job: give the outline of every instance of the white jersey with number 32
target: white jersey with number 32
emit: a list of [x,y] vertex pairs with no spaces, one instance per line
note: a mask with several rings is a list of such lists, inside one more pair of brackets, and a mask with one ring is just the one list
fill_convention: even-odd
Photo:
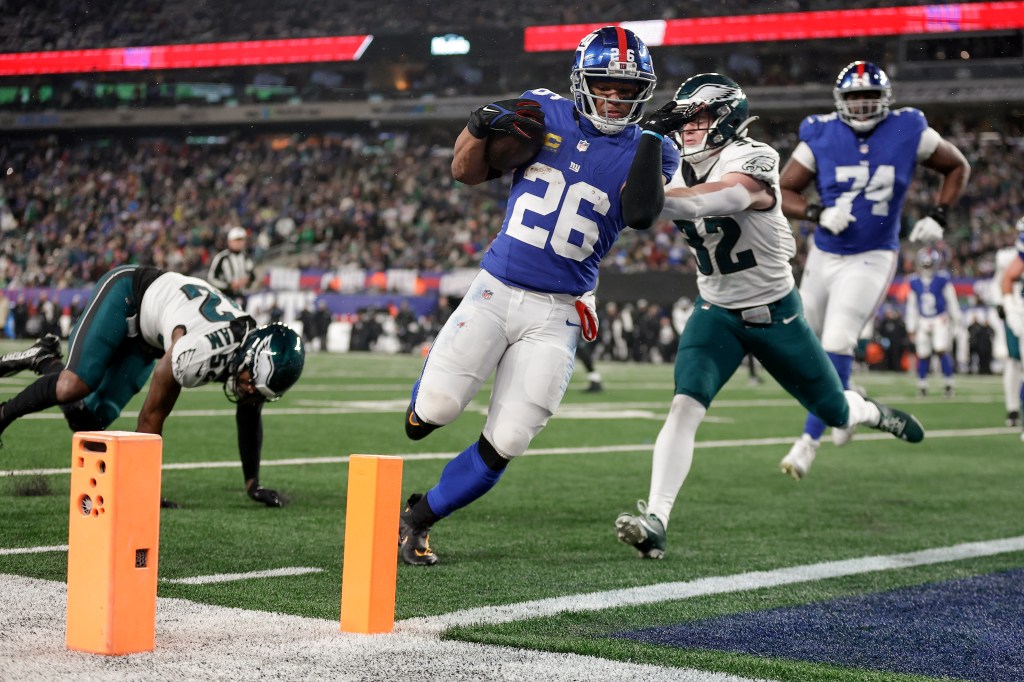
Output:
[[[698,274],[698,287],[702,298],[713,304],[730,309],[743,308],[775,302],[795,287],[790,260],[797,251],[789,222],[782,214],[779,183],[779,155],[772,147],[748,138],[743,138],[728,145],[721,151],[704,182],[716,182],[729,172],[746,174],[767,184],[776,198],[775,206],[765,210],[747,209],[731,216],[709,217],[692,221],[676,221],[696,259]],[[688,185],[678,171],[667,188]]]

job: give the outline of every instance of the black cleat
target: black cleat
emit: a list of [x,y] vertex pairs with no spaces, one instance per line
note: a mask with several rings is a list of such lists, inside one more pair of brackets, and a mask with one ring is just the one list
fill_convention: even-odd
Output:
[[880,423],[872,428],[889,433],[901,439],[911,443],[916,443],[922,441],[925,434],[923,426],[918,419],[911,414],[878,402],[870,398],[865,399],[877,406],[881,414]]
[[179,509],[180,505],[170,500],[161,497],[160,504],[161,509]]
[[410,496],[400,516],[399,523],[399,544],[401,561],[406,564],[428,566],[437,564],[439,560],[429,545],[429,536],[430,526],[420,527],[412,524],[412,508],[422,499],[423,495],[418,493]]
[[1007,412],[1005,424],[1008,427],[1017,427],[1021,426],[1021,419],[1020,412],[1016,410],[1012,410]]
[[0,377],[9,377],[26,369],[30,369],[38,373],[42,365],[47,364],[52,359],[60,360],[62,356],[60,338],[53,334],[46,334],[26,350],[8,353],[0,356]]
[[289,500],[274,490],[265,488],[257,484],[251,489],[248,492],[249,497],[256,502],[260,502],[269,507],[282,507],[287,506]]
[[944,388],[944,398],[951,398],[955,397],[955,388],[951,385],[946,385]]
[[603,391],[603,387],[600,381],[591,381],[587,387],[584,392],[589,393],[599,393]]

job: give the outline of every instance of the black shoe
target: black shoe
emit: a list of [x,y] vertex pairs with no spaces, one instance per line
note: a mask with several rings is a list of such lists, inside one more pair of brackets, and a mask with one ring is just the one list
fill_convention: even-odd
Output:
[[172,501],[167,499],[161,498],[160,505],[161,509],[179,509],[180,505]]
[[257,484],[251,489],[248,492],[249,497],[253,500],[264,504],[269,507],[282,507],[287,506],[289,500],[274,490],[265,488]]
[[1016,410],[1012,410],[1007,413],[1005,424],[1008,427],[1017,427],[1021,426],[1021,421],[1020,412]]
[[880,403],[870,398],[864,400],[877,406],[881,414],[880,423],[872,428],[887,432],[901,439],[911,443],[916,443],[923,440],[925,433],[922,425],[917,418],[906,412]]
[[412,524],[412,508],[422,499],[423,495],[418,493],[410,496],[400,516],[399,531],[399,538],[400,556],[403,562],[409,565],[418,565],[429,566],[437,564],[439,560],[430,547],[429,542],[429,536],[430,526],[419,527]]
[[30,369],[38,373],[40,366],[46,364],[52,359],[60,360],[62,356],[60,338],[53,334],[46,334],[26,350],[7,353],[0,357],[0,377],[11,376],[26,369]]
[[951,398],[955,396],[955,388],[951,385],[947,385],[944,389],[944,398]]
[[603,391],[603,387],[601,382],[595,381],[591,381],[587,387],[584,392],[589,393],[599,393]]
[[926,387],[919,387],[918,390],[918,396],[923,398],[927,397],[928,391]]

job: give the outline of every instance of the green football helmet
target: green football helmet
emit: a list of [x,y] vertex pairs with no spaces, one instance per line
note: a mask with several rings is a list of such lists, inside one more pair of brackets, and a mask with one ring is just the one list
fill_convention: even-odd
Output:
[[677,103],[677,109],[691,109],[695,115],[707,111],[711,116],[711,124],[702,144],[685,146],[678,132],[673,135],[684,159],[692,163],[698,163],[710,157],[731,141],[742,136],[745,129],[754,119],[749,117],[749,107],[747,97],[737,83],[730,78],[717,73],[705,73],[696,75],[686,80],[677,91],[674,98]]
[[286,325],[279,322],[256,328],[247,335],[236,353],[235,365],[230,372],[224,387],[229,400],[236,403],[241,397],[238,392],[238,377],[244,370],[250,370],[251,382],[266,401],[276,401],[297,382],[303,370],[305,353],[302,341],[298,334]]

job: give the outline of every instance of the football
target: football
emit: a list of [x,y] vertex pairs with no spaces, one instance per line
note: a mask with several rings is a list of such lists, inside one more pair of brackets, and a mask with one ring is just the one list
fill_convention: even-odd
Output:
[[545,138],[545,132],[543,128],[534,130],[528,140],[504,131],[496,130],[491,130],[488,135],[485,151],[485,158],[489,166],[503,173],[527,164],[537,155],[543,145]]

